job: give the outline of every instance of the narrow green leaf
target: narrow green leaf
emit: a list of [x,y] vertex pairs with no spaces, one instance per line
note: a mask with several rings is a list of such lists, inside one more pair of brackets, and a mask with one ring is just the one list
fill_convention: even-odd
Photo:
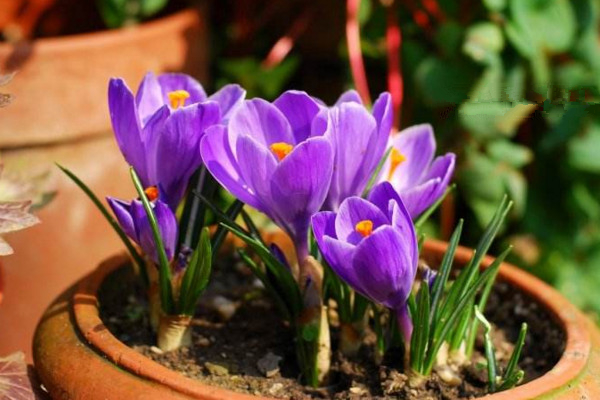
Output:
[[[228,232],[228,230],[223,225],[218,225],[217,229],[214,235],[211,243],[212,247],[212,252],[213,262],[218,253],[218,252]],[[229,207],[226,211],[225,215],[232,220],[235,220],[237,216],[242,210],[245,204],[238,200],[235,200]]]
[[512,354],[510,359],[507,365],[505,373],[503,379],[505,382],[511,378],[515,371],[518,366],[518,362],[524,345],[528,329],[528,325],[526,323],[522,323],[519,335]]
[[475,282],[469,286],[467,291],[460,299],[457,303],[447,319],[439,328],[440,331],[436,338],[433,342],[431,347],[431,351],[428,351],[427,359],[424,370],[426,375],[430,374],[437,354],[443,343],[455,325],[461,314],[479,290],[491,277],[495,276],[499,267],[499,263],[493,264],[483,272]]
[[484,337],[484,346],[487,363],[488,375],[488,384],[489,392],[494,393],[496,390],[497,364],[495,355],[495,351],[490,335],[491,330],[491,326],[487,320],[479,310],[478,306],[474,306],[474,311],[476,319],[480,321],[483,325],[485,330]]
[[[180,305],[179,313],[189,315],[193,315],[199,298],[208,284],[212,268],[212,257],[209,231],[206,227],[202,229],[198,244],[193,254],[188,267],[191,271],[186,270],[182,284],[182,289],[180,293]],[[185,282],[188,275],[191,277]]]
[[422,282],[417,297],[417,310],[416,317],[413,322],[414,326],[413,335],[411,341],[410,355],[411,357],[411,368],[418,373],[423,373],[423,362],[428,343],[430,326],[429,322],[430,306],[430,299],[429,286],[426,282]]
[[[468,337],[466,343],[466,353],[469,358],[472,355],[477,333],[479,323],[477,319],[473,319],[472,323],[468,333]],[[482,291],[478,304],[478,307],[481,312],[485,312],[485,310],[489,296],[493,287],[496,278],[495,276],[489,280]],[[502,252],[497,258],[504,260],[513,248],[510,246]]]
[[226,226],[234,227],[237,230],[241,232],[246,232],[246,230],[238,224],[231,218],[225,213],[215,206],[211,201],[201,194],[197,192],[194,192],[194,195],[200,199],[215,215],[218,219],[226,224]]
[[259,230],[251,218],[246,211],[242,211],[241,215],[246,225],[248,230],[253,238],[259,241],[264,245],[266,245],[262,238],[262,235],[261,235]]
[[442,260],[439,270],[438,275],[435,280],[432,290],[431,312],[430,319],[430,324],[433,324],[438,319],[438,306],[445,289],[453,264],[455,252],[462,234],[463,222],[462,218],[459,222],[452,235],[447,249]]
[[57,167],[69,177],[88,197],[98,209],[115,231],[127,249],[138,268],[143,281],[147,288],[149,285],[149,280],[144,260],[135,248],[116,220],[112,216],[108,210],[87,185],[68,169],[57,163]]
[[168,315],[172,315],[174,310],[174,303],[171,282],[171,273],[169,261],[164,247],[161,235],[155,215],[152,206],[147,198],[142,184],[138,176],[133,167],[130,167],[130,174],[133,182],[144,208],[152,229],[153,237],[158,254],[159,260],[159,283],[161,303],[163,311]]

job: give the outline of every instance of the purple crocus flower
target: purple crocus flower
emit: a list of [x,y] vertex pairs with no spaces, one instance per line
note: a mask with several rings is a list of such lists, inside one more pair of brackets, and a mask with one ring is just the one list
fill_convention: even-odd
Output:
[[455,165],[455,154],[449,153],[434,159],[436,143],[432,126],[428,124],[424,124],[409,127],[390,139],[392,150],[381,171],[380,181],[389,181],[400,196],[413,219],[417,217],[443,195],[453,174]]
[[109,85],[109,109],[116,140],[126,160],[136,170],[145,188],[158,187],[161,198],[174,210],[183,197],[190,177],[199,166],[201,162],[199,143],[206,129],[227,119],[233,109],[244,99],[245,93],[238,85],[228,85],[212,96],[207,98],[202,86],[192,78],[183,74],[164,74],[157,77],[150,73],[144,78],[135,97],[124,81],[119,78],[111,79]]
[[321,108],[319,104],[304,92],[289,91],[284,93],[273,103],[260,99],[247,100],[233,112],[227,127],[217,126],[210,128],[201,142],[201,152],[205,165],[219,183],[240,200],[266,214],[290,235],[295,244],[297,256],[300,262],[308,255],[308,230],[311,216],[320,209],[327,195],[332,175],[334,154],[329,140],[313,130],[312,121]]
[[346,282],[360,294],[395,311],[400,328],[406,341],[410,341],[412,330],[412,322],[408,313],[407,302],[417,271],[418,255],[417,239],[411,217],[398,195],[389,183],[385,182],[378,185],[371,191],[368,200],[357,197],[350,197],[343,201],[337,213],[328,211],[318,212],[312,219],[312,228],[321,253],[333,270]]
[[330,138],[335,150],[334,172],[328,196],[325,203],[325,209],[337,211],[343,199],[352,196],[360,196],[383,156],[386,148],[392,124],[393,117],[390,93],[382,93],[374,104],[372,114],[364,107],[355,91],[344,92],[334,107],[322,110],[316,119],[314,124],[316,130],[325,130],[325,136]]
[[[135,242],[141,247],[144,253],[153,259],[156,264],[159,260],[151,226],[143,205],[140,200],[135,200],[127,202],[111,197],[106,198],[115,215],[119,224],[125,233]],[[175,251],[177,238],[177,221],[175,215],[168,205],[158,199],[152,204],[168,259],[172,259]]]

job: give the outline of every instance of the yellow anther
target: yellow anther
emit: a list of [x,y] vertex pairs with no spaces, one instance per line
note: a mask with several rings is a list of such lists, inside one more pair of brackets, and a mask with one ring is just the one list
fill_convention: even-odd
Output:
[[149,201],[153,201],[159,198],[159,192],[157,187],[156,186],[153,186],[146,188],[144,191]]
[[368,237],[372,233],[373,229],[373,222],[370,220],[362,220],[355,225],[355,231],[357,232],[364,237]]
[[169,99],[171,107],[174,109],[176,109],[184,106],[186,101],[190,96],[189,92],[185,90],[174,90],[176,91],[169,92],[167,95]]
[[388,176],[388,181],[392,177],[398,166],[402,164],[405,160],[406,162],[406,157],[395,148],[392,148],[390,155],[390,168]]
[[270,145],[270,148],[280,161],[284,159],[292,150],[293,149],[293,145],[283,142],[278,142]]

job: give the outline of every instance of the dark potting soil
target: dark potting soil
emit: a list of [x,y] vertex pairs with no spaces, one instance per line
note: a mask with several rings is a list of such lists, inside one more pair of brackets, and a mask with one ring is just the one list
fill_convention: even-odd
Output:
[[[300,400],[309,399],[356,399],[361,398],[384,399],[468,399],[486,395],[487,372],[481,352],[475,352],[471,365],[460,372],[461,383],[456,386],[449,385],[435,373],[420,389],[413,389],[406,384],[407,378],[401,371],[402,354],[388,354],[381,365],[375,364],[373,355],[374,334],[368,334],[358,355],[350,359],[333,349],[331,386],[317,390],[300,385],[292,333],[281,321],[276,310],[248,270],[238,261],[233,259],[215,267],[211,282],[201,301],[193,322],[193,346],[164,354],[155,346],[155,336],[151,328],[144,296],[129,268],[123,268],[108,276],[99,293],[101,318],[112,333],[123,342],[148,357],[169,368],[209,385],[218,386],[239,392],[276,398]],[[541,376],[556,364],[565,346],[565,334],[546,311],[522,293],[503,283],[498,283],[489,300],[486,316],[494,324],[493,339],[500,364],[507,363],[522,322],[528,322],[529,330],[519,365],[525,372],[525,382]],[[335,347],[338,330],[332,328],[332,342]],[[478,350],[482,350],[483,344],[478,340]]]

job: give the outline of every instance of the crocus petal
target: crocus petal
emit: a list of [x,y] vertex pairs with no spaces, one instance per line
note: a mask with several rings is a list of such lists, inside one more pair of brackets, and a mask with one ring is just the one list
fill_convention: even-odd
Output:
[[142,174],[136,170],[142,182],[145,187],[157,185],[159,182],[157,171],[160,167],[157,163],[157,159],[160,148],[160,140],[165,129],[166,122],[171,114],[170,108],[166,105],[162,105],[155,113],[151,115],[142,131],[142,139],[145,152],[146,168],[146,173]]
[[138,239],[133,219],[131,213],[131,204],[127,202],[111,197],[107,197],[106,199],[114,214],[120,226],[127,236],[138,243]]
[[363,105],[362,100],[360,96],[356,90],[351,89],[343,93],[338,99],[335,104],[335,106],[341,105],[343,103],[348,102],[352,102],[357,103]]
[[380,140],[384,143],[379,143],[379,146],[384,147],[390,134],[393,122],[393,110],[391,94],[387,92],[384,92],[378,97],[373,106],[372,113],[377,123],[378,129],[380,132]]
[[148,72],[144,77],[139,87],[135,97],[139,117],[142,125],[145,125],[148,120],[158,109],[164,105],[163,97],[161,88],[157,78],[152,72]]
[[390,200],[394,200],[396,202],[401,202],[400,196],[398,194],[389,182],[381,182],[372,188],[370,192],[368,197],[368,201],[372,203],[378,207],[385,215],[390,215]]
[[158,76],[158,81],[162,90],[163,100],[163,104],[170,104],[170,101],[168,97],[168,93],[180,90],[184,90],[188,92],[190,96],[186,101],[187,105],[205,101],[207,97],[202,85],[195,79],[188,75],[180,73],[166,73]]
[[369,220],[373,222],[373,231],[382,225],[389,224],[390,222],[386,215],[376,206],[366,200],[359,197],[350,197],[343,202],[339,210],[335,223],[336,237],[340,240],[350,243],[354,245],[360,242],[364,237],[356,231],[356,225],[363,220]]
[[397,230],[390,226],[384,226],[362,241],[356,248],[353,260],[354,271],[360,286],[355,288],[367,297],[372,299],[390,308],[397,309],[408,297],[413,281],[413,272],[416,268],[416,260],[410,259],[409,255],[402,251],[404,247],[402,243],[405,238],[399,234]]
[[201,155],[204,163],[209,171],[219,183],[241,201],[259,210],[264,211],[260,202],[256,197],[254,192],[246,183],[241,176],[237,162],[229,145],[227,130],[226,126],[212,126],[206,133],[201,142]]
[[290,90],[285,92],[272,103],[285,115],[289,122],[293,132],[296,142],[299,143],[307,139],[311,133],[311,125],[313,120],[321,108],[315,100],[305,92],[301,91]]
[[240,136],[251,136],[267,149],[271,144],[281,142],[294,145],[296,143],[290,126],[287,120],[281,111],[270,103],[259,98],[254,99],[244,101],[235,111],[231,117],[229,123],[229,133],[231,146],[235,155],[236,149],[236,142]]
[[[399,151],[406,159],[393,172],[389,180],[397,191],[402,192],[404,189],[409,188],[420,182],[432,160],[435,152],[436,143],[432,127],[428,124],[414,126],[406,129],[399,133],[393,138],[392,143],[393,147]],[[383,180],[387,180],[389,176],[390,166],[390,160],[388,159],[383,169]]]
[[365,187],[378,162],[383,155],[384,147],[377,152],[373,143],[377,141],[377,130],[376,121],[363,106],[349,101],[329,110],[328,126],[325,135],[331,140],[335,150],[335,167],[332,182],[326,204],[327,209],[336,210],[344,198],[360,194]]
[[324,212],[319,212],[313,215],[311,219],[311,223],[314,235],[317,242],[321,241],[323,236],[327,235],[333,238],[337,238],[335,229],[335,225],[336,213],[328,211],[322,211]]
[[117,143],[126,161],[142,176],[147,176],[145,153],[141,135],[141,127],[138,118],[133,94],[122,79],[112,78],[109,83],[109,89],[108,93],[110,117]]
[[201,164],[200,141],[208,127],[218,123],[220,119],[220,113],[218,104],[214,102],[204,102],[175,110],[167,120],[163,132],[159,135],[156,145],[157,150],[156,167],[157,181],[169,198],[165,199],[174,210],[183,196],[190,177]]
[[[135,224],[138,239],[138,243],[143,250],[145,254],[149,255],[155,262],[159,262],[158,254],[154,239],[152,228],[143,205],[140,200],[136,200],[131,203],[131,210],[132,218]],[[177,221],[171,209],[164,202],[158,201],[154,204],[153,210],[155,215],[167,257],[170,261],[173,257],[177,238]]]
[[[251,189],[254,194],[258,199],[260,204],[269,204],[271,201],[271,192],[270,183],[275,170],[277,166],[277,162],[272,152],[263,146],[250,136],[241,136],[237,142],[237,159],[240,173],[243,179]],[[274,218],[277,216],[269,215]],[[265,210],[265,207],[260,208]]]
[[322,137],[315,137],[307,140],[295,147],[290,154],[279,163],[270,181],[272,198],[272,204],[270,205],[287,225],[291,231],[292,236],[297,235],[296,239],[303,240],[308,232],[308,228],[311,216],[320,209],[325,199],[331,180],[333,165],[333,150],[329,141]]
[[425,180],[433,179],[437,178],[441,178],[440,186],[438,185],[437,191],[434,195],[436,198],[436,200],[443,194],[447,187],[453,175],[455,167],[455,154],[451,153],[448,153],[443,156],[437,157],[433,162],[430,168],[425,177]]
[[[414,225],[412,221],[412,217],[402,201],[397,202],[392,202],[390,205],[392,209],[392,226],[399,231],[402,236],[408,239],[401,242],[403,249],[403,253],[408,254],[409,255],[409,259],[414,260],[418,259],[418,243],[416,239],[416,234]],[[413,270],[413,275],[416,274],[416,263],[414,272]]]
[[319,247],[324,258],[336,274],[349,285],[363,294],[360,288],[361,285],[355,269],[352,263],[356,249],[357,248],[349,243],[332,238],[328,236],[324,236],[318,243]]
[[224,124],[228,121],[232,113],[243,101],[246,95],[246,91],[240,86],[236,84],[227,84],[208,98],[209,101],[214,101],[219,104],[221,115],[221,120]]
[[402,200],[413,219],[415,219],[431,205],[436,201],[436,193],[438,192],[438,188],[441,183],[441,178],[434,178],[436,179],[431,179],[419,185],[413,187],[400,193]]

